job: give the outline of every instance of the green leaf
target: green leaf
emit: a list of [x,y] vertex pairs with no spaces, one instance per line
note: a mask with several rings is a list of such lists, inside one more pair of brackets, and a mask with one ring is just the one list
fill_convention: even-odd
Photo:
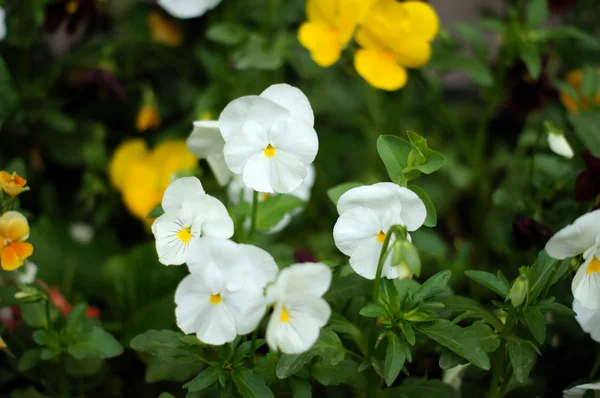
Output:
[[242,368],[233,374],[233,380],[238,389],[239,393],[245,398],[267,398],[274,397],[273,393],[261,378],[253,374],[252,370]]
[[37,348],[35,349],[30,349],[24,352],[22,356],[19,360],[17,365],[17,369],[21,372],[26,372],[32,369],[41,361],[41,357],[42,349]]
[[386,398],[459,398],[460,396],[458,392],[451,386],[442,382],[442,381],[433,379],[429,380],[421,379],[410,377],[403,380],[401,386],[389,388],[383,390],[380,396]]
[[469,45],[470,45],[478,59],[483,62],[486,62],[488,58],[488,43],[483,33],[470,24],[459,23],[453,26],[462,36]]
[[394,307],[399,304],[399,294],[397,289],[393,281],[393,280],[385,278],[381,278],[380,282],[380,286],[379,301],[389,306]]
[[410,143],[398,137],[390,135],[382,135],[378,138],[377,145],[377,149],[380,157],[385,165],[391,180],[396,183],[404,180],[404,170],[408,165],[408,157],[413,148]]
[[336,333],[327,329],[322,329],[318,341],[306,352],[301,354],[291,355],[286,354],[282,355],[278,363],[276,372],[278,379],[284,379],[298,372],[316,356],[320,356],[323,364],[335,366],[345,358],[346,350]]
[[168,392],[163,392],[157,397],[160,398],[176,398],[175,396]]
[[539,308],[533,307],[528,307],[525,311],[525,320],[533,336],[540,345],[544,343],[546,339],[546,321],[544,316]]
[[525,63],[529,74],[535,81],[540,77],[541,71],[541,57],[539,49],[535,43],[527,41],[528,42],[521,42],[518,47],[521,60]]
[[551,276],[557,261],[548,255],[544,249],[539,254],[535,262],[531,267],[528,277],[529,281],[529,292],[528,301],[532,302],[541,294],[547,283],[550,276]]
[[332,188],[327,191],[327,195],[334,205],[336,205],[340,197],[346,192],[353,188],[355,188],[364,185],[358,182],[346,182],[348,183],[343,183]]
[[543,312],[553,312],[562,315],[571,316],[575,316],[576,314],[572,309],[560,303],[554,302],[546,304],[538,303],[537,307]]
[[290,379],[290,385],[292,393],[293,398],[312,398],[312,386],[310,382],[306,380],[294,377]]
[[510,286],[503,280],[488,272],[476,270],[465,270],[465,275],[477,283],[493,291],[499,295],[504,299],[508,294]]
[[[247,357],[252,357],[254,353],[251,353],[250,350],[252,345],[252,341],[246,341],[237,347],[233,356],[231,362],[235,364],[239,364]],[[265,344],[265,339],[256,339],[256,345],[255,349],[257,350]]]
[[538,29],[535,33],[540,41],[544,41],[552,39],[575,39],[579,41],[579,43],[591,49],[600,49],[600,40],[596,37],[580,29],[573,26],[559,26],[559,27],[547,29]]
[[285,35],[281,35],[273,44],[263,36],[259,34],[252,33],[246,43],[232,54],[232,58],[236,69],[243,70],[251,69],[268,70],[275,70],[282,66],[284,59],[283,57],[287,40]]
[[68,375],[76,377],[88,377],[96,375],[101,372],[106,362],[104,359],[100,359],[94,358],[90,359],[78,360],[68,355],[65,359],[65,370]]
[[438,320],[428,324],[419,324],[415,325],[418,331],[422,333],[436,341],[441,345],[451,350],[457,354],[467,359],[473,364],[478,367],[485,370],[489,370],[490,364],[488,356],[472,333],[467,330],[453,324],[447,320]]
[[164,361],[154,356],[150,356],[144,378],[147,383],[154,383],[162,381],[173,381],[182,382],[187,381],[198,374],[202,370],[205,368],[205,364],[178,364]]
[[451,276],[451,270],[444,270],[439,272],[431,277],[420,286],[413,294],[409,304],[406,309],[411,309],[417,304],[421,301],[434,297],[443,292],[447,291],[447,284]]
[[305,201],[295,196],[286,194],[280,194],[271,196],[263,202],[259,203],[256,226],[257,230],[267,231],[277,225],[285,215],[290,213],[296,209],[305,205]]
[[77,342],[68,346],[67,352],[77,359],[102,359],[116,357],[123,353],[123,346],[109,333],[100,327],[95,326],[87,334],[80,336]]
[[244,26],[225,22],[227,23],[220,23],[212,25],[207,31],[206,34],[207,38],[212,41],[217,43],[231,46],[239,44],[247,38],[249,34],[248,30]]
[[459,54],[450,54],[444,61],[446,68],[459,70],[465,73],[473,82],[482,87],[491,87],[494,82],[493,76],[486,62],[482,62],[481,60]]
[[19,104],[19,96],[14,84],[13,79],[3,58],[0,57],[0,124],[7,120],[17,108]]
[[327,302],[340,301],[344,301],[357,296],[369,296],[372,291],[372,282],[362,277],[355,273],[353,273],[346,276],[333,278],[331,286],[324,296]]
[[500,344],[500,338],[498,334],[494,333],[490,326],[485,323],[481,321],[477,321],[470,326],[466,328],[470,333],[472,333],[479,342],[484,350],[489,353],[496,351]]
[[359,313],[363,316],[366,317],[373,318],[386,317],[388,316],[387,311],[385,306],[379,303],[371,303],[362,308]]
[[408,188],[417,194],[422,201],[425,205],[427,211],[427,215],[424,224],[427,227],[435,227],[437,224],[437,213],[435,207],[432,202],[428,194],[423,189],[416,185],[409,185]]
[[443,346],[442,351],[440,356],[439,363],[440,368],[445,369],[449,369],[459,365],[462,365],[468,363],[468,361],[462,357],[456,354],[452,351],[444,347]]
[[46,309],[46,301],[26,304],[20,304],[22,319],[30,326],[36,328],[48,328],[48,323]]
[[148,219],[152,219],[157,218],[164,214],[165,213],[163,208],[161,204],[158,204],[148,215],[146,218]]
[[278,381],[276,374],[276,370],[279,359],[279,355],[277,353],[270,351],[266,355],[259,358],[253,369],[254,374],[262,378],[267,384],[271,384]]
[[515,378],[522,384],[526,382],[531,371],[534,365],[536,354],[530,343],[526,341],[518,341],[510,340],[507,345],[510,361],[512,365]]
[[599,72],[593,67],[588,66],[582,69],[583,76],[581,84],[581,90],[584,97],[588,99],[593,101],[597,94],[600,88],[600,79]]
[[202,350],[202,346],[198,345],[189,345],[179,339],[183,333],[167,330],[151,330],[135,337],[130,344],[133,349],[139,351],[148,353],[168,362],[183,364],[192,364],[206,362]]
[[392,385],[398,376],[404,365],[405,359],[405,342],[399,338],[396,334],[390,333],[388,336],[388,343],[385,360],[385,382],[388,387]]
[[368,351],[368,344],[367,339],[364,332],[360,327],[353,323],[348,320],[341,315],[334,312],[331,317],[329,321],[329,328],[339,334],[345,335],[353,340],[363,355],[367,356],[366,355]]
[[463,312],[468,313],[469,317],[481,319],[493,327],[497,330],[502,330],[503,325],[490,311],[486,310],[483,306],[473,299],[461,296],[440,296],[435,299],[445,305],[445,309],[454,312]]
[[587,111],[587,112],[570,113],[568,116],[569,122],[573,125],[575,132],[580,140],[582,141],[586,148],[590,150],[595,157],[600,156],[600,112]]
[[349,358],[345,358],[342,362],[336,365],[331,365],[320,363],[318,362],[311,367],[311,376],[317,381],[324,386],[346,384],[356,387],[360,386],[362,384],[366,384],[364,374],[358,374],[358,363]]
[[207,388],[216,383],[219,377],[223,372],[222,368],[215,366],[211,366],[203,371],[190,381],[183,385],[183,388],[185,388],[192,392],[198,392],[203,390]]
[[530,28],[536,27],[543,23],[546,19],[548,15],[548,9],[547,0],[529,0],[526,11],[526,26]]
[[580,98],[579,94],[575,88],[563,81],[555,80],[552,84],[556,89],[572,98],[576,103],[580,103]]
[[441,168],[445,162],[445,158],[438,152],[428,149],[427,151],[425,163],[416,165],[405,169],[404,172],[406,173],[411,170],[418,170],[425,174],[431,174]]

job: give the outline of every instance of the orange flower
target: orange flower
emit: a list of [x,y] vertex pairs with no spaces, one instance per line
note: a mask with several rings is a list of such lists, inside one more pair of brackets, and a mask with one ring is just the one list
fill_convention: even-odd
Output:
[[4,270],[11,271],[16,269],[22,266],[25,259],[29,257],[33,252],[33,245],[24,242],[29,236],[30,231],[27,219],[21,213],[14,211],[7,211],[0,219],[0,262],[1,266]]
[[11,174],[5,171],[0,171],[0,185],[2,189],[5,193],[14,198],[21,193],[25,191],[29,191],[31,189],[25,185],[27,184],[27,181],[15,172]]
[[[600,93],[597,93],[595,97],[591,102],[591,105],[589,99],[585,98],[581,90],[581,86],[583,78],[583,74],[581,70],[573,70],[566,75],[566,83],[574,89],[578,95],[578,99],[574,98],[565,92],[560,92],[560,99],[563,104],[571,113],[575,113],[586,110],[591,106],[600,106]],[[600,69],[598,72],[600,76]]]
[[157,11],[152,11],[148,17],[148,21],[150,30],[150,34],[153,41],[169,47],[175,47],[180,46],[183,40],[182,32],[178,24],[173,20],[166,17],[161,13]]
[[143,132],[160,126],[161,122],[160,116],[157,108],[153,105],[148,104],[144,105],[139,109],[136,122],[136,127],[138,131]]

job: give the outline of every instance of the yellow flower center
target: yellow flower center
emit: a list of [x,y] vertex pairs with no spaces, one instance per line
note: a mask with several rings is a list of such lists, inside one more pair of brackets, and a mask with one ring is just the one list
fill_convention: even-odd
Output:
[[586,270],[586,274],[595,273],[600,272],[600,262],[597,257],[594,257],[590,263],[588,265]]
[[376,236],[379,243],[383,243],[386,237],[386,234],[382,231],[380,231]]
[[78,1],[76,0],[70,0],[66,5],[66,13],[70,15],[74,14],[78,11],[79,5]]
[[268,158],[275,156],[276,152],[276,149],[269,144],[264,150],[264,155]]
[[187,244],[191,239],[192,238],[191,227],[189,227],[183,229],[177,233],[177,237],[184,243]]
[[285,323],[291,322],[290,321],[290,316],[286,308],[282,306],[280,318],[280,322]]
[[268,199],[271,195],[270,193],[262,193],[261,196],[262,194],[262,199],[263,201]]
[[209,299],[210,303],[217,305],[221,303],[221,298],[220,294],[215,294],[217,295],[211,295]]

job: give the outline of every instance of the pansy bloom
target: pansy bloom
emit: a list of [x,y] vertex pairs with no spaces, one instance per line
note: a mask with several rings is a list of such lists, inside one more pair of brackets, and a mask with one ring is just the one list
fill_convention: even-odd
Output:
[[3,191],[8,195],[13,198],[23,192],[31,190],[27,185],[27,181],[15,172],[11,174],[5,171],[0,171],[0,186]]
[[14,211],[9,211],[0,217],[0,261],[2,269],[9,271],[14,270],[22,266],[24,262],[33,252],[33,246],[29,243],[25,242],[29,236],[30,231],[28,221],[21,213]]
[[221,134],[218,121],[206,120],[200,120],[193,123],[193,130],[187,141],[188,148],[192,153],[200,159],[206,159],[219,185],[224,186],[231,180],[233,174],[229,169],[224,159],[224,150],[225,142]]

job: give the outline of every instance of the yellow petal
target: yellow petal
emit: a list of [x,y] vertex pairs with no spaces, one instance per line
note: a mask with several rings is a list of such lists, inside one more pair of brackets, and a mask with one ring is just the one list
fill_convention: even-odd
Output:
[[164,141],[157,145],[150,155],[150,161],[157,173],[158,177],[158,185],[163,192],[173,180],[173,174],[183,171],[192,169],[198,167],[198,158],[189,151],[185,140],[169,140]]
[[356,19],[359,24],[363,22],[370,12],[375,5],[379,0],[354,0],[353,8],[355,9]]
[[169,19],[160,12],[156,11],[151,11],[148,17],[148,21],[152,40],[170,47],[175,47],[180,46],[183,40],[182,32],[178,24],[173,19]]
[[124,202],[130,212],[138,218],[145,219],[150,212],[159,204],[162,198],[162,192],[159,185],[158,175],[152,164],[148,161],[141,161],[131,165],[124,180],[123,197]]
[[0,171],[0,186],[3,191],[11,197],[15,197],[21,193],[30,190],[30,188],[26,186],[27,181],[15,172],[11,174],[5,171]]
[[5,239],[11,242],[25,241],[29,236],[30,229],[26,217],[16,211],[9,211],[0,217],[0,239]]
[[433,40],[439,31],[439,19],[434,9],[427,3],[420,1],[406,1],[401,4],[407,12],[410,20],[410,25],[411,35],[417,36],[420,40],[429,41]]
[[431,47],[429,42],[413,39],[407,39],[397,43],[397,47],[394,50],[396,57],[396,61],[402,66],[410,68],[418,68],[424,66],[429,60],[431,56]]
[[131,164],[138,162],[148,157],[148,148],[145,141],[142,139],[135,139],[123,142],[115,151],[109,167],[109,173],[111,182],[116,189],[121,190],[123,189],[124,179]]
[[29,257],[33,252],[33,247],[30,243],[15,242],[5,247],[2,251],[0,261],[0,265],[3,269],[7,271],[11,271],[16,269],[23,265],[25,259]]
[[407,78],[407,74],[406,70],[395,62],[395,57],[393,53],[384,50],[374,49],[361,49],[356,52],[354,62],[356,71],[373,87],[389,91],[394,91],[401,88],[406,84]]
[[157,128],[161,123],[160,114],[159,116],[158,109],[153,105],[144,105],[139,109],[136,121],[136,127],[138,131],[143,132],[152,129]]
[[322,23],[306,22],[300,28],[298,32],[298,39],[303,46],[308,49],[313,60],[321,67],[327,67],[333,65],[340,58],[341,52],[341,46],[338,38],[338,34],[336,30],[328,25]]
[[333,25],[336,23],[337,17],[338,4],[339,0],[308,0],[306,4],[306,13],[309,20],[313,22],[318,22],[325,23]]

